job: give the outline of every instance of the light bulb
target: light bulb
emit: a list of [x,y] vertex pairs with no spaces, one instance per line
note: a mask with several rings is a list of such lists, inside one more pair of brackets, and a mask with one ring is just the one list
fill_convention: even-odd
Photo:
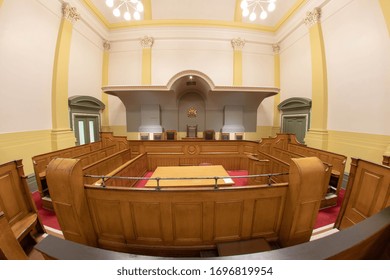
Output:
[[277,5],[273,2],[270,2],[267,9],[268,9],[269,12],[271,12],[275,10],[276,6]]
[[138,2],[138,0],[130,0],[130,2],[134,4]]
[[117,8],[116,7],[113,11],[113,13],[115,17],[119,17],[121,14],[120,10]]
[[138,2],[137,7],[136,5],[136,10],[141,13],[142,12],[144,11],[144,7],[142,3],[143,2]]
[[244,10],[248,8],[248,4],[246,0],[243,0],[240,5],[240,7]]
[[252,12],[249,17],[250,21],[255,21],[256,19],[256,13],[254,12]]
[[267,18],[268,15],[266,11],[263,10],[260,14],[260,18],[263,20]]
[[126,11],[124,14],[124,19],[128,21],[132,20],[131,19],[131,15],[129,11]]
[[108,7],[112,8],[114,4],[114,0],[106,0],[105,2]]
[[134,11],[133,18],[136,20],[140,20],[140,14],[137,10],[135,13]]
[[243,17],[247,17],[249,14],[249,10],[247,9],[243,9],[242,14]]

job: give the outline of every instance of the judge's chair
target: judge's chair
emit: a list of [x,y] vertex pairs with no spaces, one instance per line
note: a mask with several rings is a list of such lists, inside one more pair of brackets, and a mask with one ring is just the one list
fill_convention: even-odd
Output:
[[189,138],[197,138],[197,133],[198,125],[187,125],[187,133],[186,137]]

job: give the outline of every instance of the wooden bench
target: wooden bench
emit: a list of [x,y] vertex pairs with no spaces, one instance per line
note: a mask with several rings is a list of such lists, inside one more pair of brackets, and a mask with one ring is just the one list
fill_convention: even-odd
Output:
[[[126,149],[121,151],[120,151],[86,166],[83,166],[83,175],[106,175],[118,168],[122,165],[131,160],[131,149]],[[85,177],[83,181],[87,184],[94,184],[100,179],[88,177]]]
[[131,187],[135,186],[138,180],[122,180],[117,177],[142,177],[148,171],[147,158],[147,154],[142,154],[133,159],[128,161],[106,175],[106,176],[111,177],[106,179],[101,179],[96,182],[95,181],[95,185],[105,186],[105,185],[121,187]]
[[4,212],[0,212],[0,260],[6,260],[4,259],[15,260],[23,260],[28,259],[26,254],[20,244],[15,237],[13,232],[5,216]]
[[23,170],[22,160],[17,160],[0,165],[0,211],[4,212],[4,216],[7,220],[16,240],[18,240],[21,245],[26,248],[35,242],[35,236],[41,234],[46,233],[39,218],[37,210],[28,187],[26,177]]
[[52,210],[51,200],[46,181],[46,169],[49,162],[55,158],[70,158],[81,159],[83,166],[90,165],[117,152],[128,148],[128,143],[126,137],[114,137],[112,133],[106,132],[100,132],[100,141],[95,142],[83,145],[76,146],[59,150],[37,155],[32,158],[34,171],[39,193],[40,193],[42,200],[42,205],[44,209]]

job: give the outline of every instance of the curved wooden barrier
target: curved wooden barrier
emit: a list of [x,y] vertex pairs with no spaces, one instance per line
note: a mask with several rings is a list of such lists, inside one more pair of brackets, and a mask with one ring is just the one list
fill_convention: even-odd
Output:
[[196,256],[201,251],[215,248],[218,243],[232,241],[246,240],[259,237],[278,242],[283,247],[305,242],[310,239],[321,201],[325,176],[324,164],[317,158],[292,159],[290,166],[289,183],[235,187],[223,187],[216,189],[204,186],[196,188],[165,188],[158,191],[148,188],[133,188],[113,186],[92,186],[83,184],[83,171],[79,160],[71,159],[54,159],[47,168],[47,179],[54,207],[62,230],[66,239],[88,245],[112,250],[142,254],[173,256],[183,255]]
[[[347,259],[351,260],[364,259],[390,259],[390,247],[389,243],[390,235],[390,206],[375,215],[349,228],[317,240],[286,248],[260,253],[216,258],[222,260],[242,260],[246,259],[259,260],[313,260],[336,259]],[[52,236],[48,236],[38,244],[35,248],[43,254],[48,259],[71,260],[159,260],[167,258],[145,256],[139,255],[120,253],[88,246],[65,240]]]

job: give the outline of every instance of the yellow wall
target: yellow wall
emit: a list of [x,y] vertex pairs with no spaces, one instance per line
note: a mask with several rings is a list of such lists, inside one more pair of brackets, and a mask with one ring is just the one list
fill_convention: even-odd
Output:
[[335,131],[330,130],[328,133],[328,150],[333,152],[342,154],[348,157],[348,161],[346,165],[346,171],[349,172],[350,165],[350,161],[351,157],[359,158],[363,159],[379,164],[381,164],[386,150],[390,142],[390,135],[379,135],[362,133]]
[[43,130],[39,131],[32,131],[12,133],[0,134],[0,164],[8,162],[19,159],[23,160],[25,174],[28,175],[33,173],[32,157],[39,154],[46,153],[51,151],[51,130]]
[[386,23],[389,34],[390,36],[390,1],[388,0],[379,0],[383,13]]

